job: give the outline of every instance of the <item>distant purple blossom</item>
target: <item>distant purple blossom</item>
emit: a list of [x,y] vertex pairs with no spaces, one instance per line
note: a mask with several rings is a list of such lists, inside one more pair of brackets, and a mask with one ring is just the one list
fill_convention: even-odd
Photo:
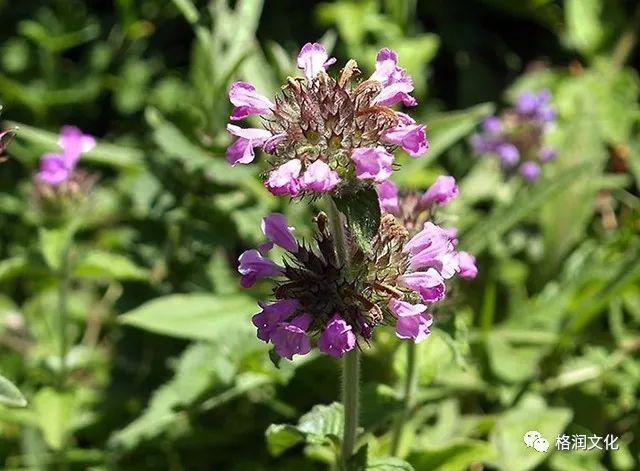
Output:
[[78,127],[66,125],[62,128],[58,140],[58,144],[61,148],[61,152],[53,153],[48,153],[42,156],[36,179],[52,187],[56,187],[68,181],[73,175],[81,155],[92,150],[97,145],[94,137],[83,133]]
[[538,180],[542,172],[542,166],[556,157],[556,151],[545,144],[546,136],[549,130],[553,127],[556,117],[555,111],[551,105],[551,94],[547,89],[537,93],[525,92],[518,96],[515,107],[507,109],[499,116],[492,116],[484,120],[482,127],[482,132],[472,136],[471,142],[474,152],[478,155],[492,155],[498,157],[504,170],[510,175],[518,173],[527,181],[532,183]]

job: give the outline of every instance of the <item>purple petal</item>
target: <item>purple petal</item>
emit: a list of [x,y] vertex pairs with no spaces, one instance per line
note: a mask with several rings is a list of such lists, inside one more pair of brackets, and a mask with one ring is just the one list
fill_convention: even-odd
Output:
[[421,199],[421,203],[426,206],[436,203],[441,206],[445,205],[450,201],[458,196],[459,191],[454,177],[450,176],[439,176],[434,184],[430,186]]
[[334,58],[329,58],[325,47],[319,43],[306,43],[302,48],[297,59],[297,67],[305,72],[303,73],[310,82],[319,72],[323,71],[337,60]]
[[293,227],[289,227],[285,215],[278,213],[273,213],[262,219],[261,228],[264,235],[271,241],[277,245],[292,253],[298,253],[298,244],[292,234]]
[[301,186],[299,178],[302,166],[300,160],[292,159],[273,170],[269,173],[269,177],[265,183],[266,188],[273,194],[277,196],[283,196],[288,195],[293,197],[299,195]]
[[38,180],[52,186],[58,186],[68,180],[72,173],[68,166],[64,155],[60,154],[45,154],[40,161],[39,170],[36,176]]
[[392,154],[382,147],[373,148],[369,147],[357,148],[352,151],[351,158],[356,165],[356,174],[357,178],[362,180],[369,179],[379,183],[388,179],[392,173],[392,166],[394,159]]
[[248,288],[254,285],[256,281],[263,278],[277,276],[282,274],[282,268],[269,259],[263,256],[258,250],[253,249],[245,251],[241,254],[238,260],[239,261],[238,272],[242,275],[241,280],[241,287]]
[[261,115],[270,114],[275,105],[267,98],[257,92],[254,86],[246,82],[240,81],[233,83],[229,91],[229,98],[231,102],[235,107],[231,116],[231,120],[239,120],[255,114]]
[[389,180],[377,184],[377,190],[379,203],[382,210],[393,214],[399,212],[399,206],[398,191],[397,187],[394,183]]
[[323,193],[331,191],[340,181],[338,173],[333,170],[322,160],[317,160],[310,165],[309,165],[303,175],[301,184],[303,189],[318,193]]
[[383,132],[381,136],[382,140],[391,144],[401,146],[403,150],[413,157],[418,157],[427,152],[429,145],[426,137],[425,126],[414,124],[412,125],[402,125],[391,128]]
[[336,358],[341,358],[347,352],[353,349],[356,343],[356,337],[352,330],[352,328],[340,315],[336,314],[327,324],[318,341],[318,346],[319,350],[326,354],[330,355]]

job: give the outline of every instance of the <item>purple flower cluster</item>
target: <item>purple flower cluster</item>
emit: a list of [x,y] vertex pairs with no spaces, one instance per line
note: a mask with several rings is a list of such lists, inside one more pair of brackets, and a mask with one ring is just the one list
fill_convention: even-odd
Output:
[[[250,288],[260,279],[270,278],[275,280],[274,296],[277,300],[272,303],[260,302],[261,311],[252,318],[259,339],[273,344],[275,352],[282,357],[292,359],[294,355],[304,355],[310,351],[314,342],[321,352],[338,358],[359,345],[358,339],[368,342],[376,325],[394,324],[399,338],[420,342],[429,335],[433,320],[428,308],[446,297],[448,280],[455,276],[462,278],[475,278],[477,274],[475,258],[466,252],[457,250],[456,230],[442,228],[427,219],[434,210],[457,196],[458,190],[454,178],[442,176],[422,195],[398,196],[397,188],[388,180],[378,185],[381,206],[385,209],[378,233],[372,241],[371,250],[353,256],[361,261],[356,277],[337,262],[333,238],[326,225],[326,215],[320,213],[316,219],[319,234],[314,238],[315,247],[306,247],[297,241],[284,215],[275,213],[263,219],[261,227],[267,242],[240,255],[238,269],[243,287]],[[276,263],[267,256],[276,245],[286,252],[283,265]],[[360,250],[356,245],[349,250]]]
[[[314,308],[309,310],[304,300],[293,298],[276,299],[272,304],[260,302],[261,311],[253,317],[252,321],[257,330],[257,337],[263,341],[272,343],[277,354],[282,357],[292,359],[294,355],[304,355],[310,351],[313,332],[318,332],[317,347],[322,352],[335,357],[342,357],[344,353],[354,348],[356,344],[356,336],[351,325],[336,311],[323,321]],[[267,278],[287,278],[288,267],[278,265],[264,255],[276,245],[287,251],[293,257],[303,252],[302,258],[307,259],[310,254],[298,244],[293,235],[293,228],[288,226],[286,219],[282,214],[273,213],[262,220],[262,232],[269,241],[258,250],[246,250],[239,258],[238,270],[241,275],[241,285],[246,288],[252,286],[257,280]],[[315,316],[309,312],[315,312]]]
[[317,43],[306,43],[297,58],[297,65],[303,72],[305,79],[290,79],[276,100],[272,101],[258,92],[250,83],[234,82],[229,91],[229,98],[234,107],[230,117],[233,122],[258,114],[264,121],[264,128],[245,128],[229,123],[226,130],[237,139],[227,148],[226,159],[232,165],[247,164],[255,160],[255,149],[260,148],[274,157],[269,162],[274,166],[267,174],[265,185],[273,195],[294,197],[303,195],[333,192],[352,179],[379,183],[388,179],[393,170],[395,148],[400,147],[413,157],[419,157],[428,150],[425,126],[418,124],[408,115],[391,109],[396,104],[414,106],[418,103],[411,95],[414,87],[411,79],[403,68],[399,67],[396,53],[389,49],[382,49],[377,56],[375,72],[366,80],[351,85],[351,77],[360,73],[354,60],[349,61],[336,81],[325,72],[337,60],[329,57],[324,47]]
[[88,152],[94,148],[96,144],[95,139],[89,135],[83,134],[81,130],[74,126],[64,126],[61,130],[58,140],[58,144],[61,148],[61,152],[44,154],[41,159],[39,169],[35,179],[52,187],[57,187],[70,180],[74,173],[77,164],[82,154]]
[[556,117],[555,112],[550,104],[551,95],[549,91],[545,90],[538,93],[523,93],[518,97],[515,107],[505,110],[500,117],[494,116],[487,118],[483,123],[482,132],[472,137],[471,143],[476,154],[497,156],[500,160],[503,168],[508,172],[518,171],[523,178],[530,182],[535,182],[541,175],[541,166],[555,158],[556,154],[555,150],[544,144],[546,132],[553,127]]
[[[429,306],[443,300],[446,295],[446,281],[456,275],[461,278],[474,278],[478,275],[475,258],[470,254],[456,249],[457,242],[455,229],[445,229],[426,219],[422,224],[422,228],[403,245],[403,252],[408,255],[406,262],[406,271],[397,278],[398,287],[412,290],[402,295],[406,300],[394,298],[389,301],[389,308],[396,318],[396,335],[400,338],[414,340],[417,344],[428,336],[433,319],[427,311]],[[422,215],[429,215],[436,206],[443,206],[458,195],[458,188],[454,178],[449,176],[440,176],[432,186],[422,195],[408,195],[401,197],[396,186],[390,180],[378,185],[379,202],[383,211],[387,213],[383,219],[390,218],[401,221],[402,225],[410,234],[420,227],[418,219]],[[416,293],[420,302],[411,301],[416,299]]]

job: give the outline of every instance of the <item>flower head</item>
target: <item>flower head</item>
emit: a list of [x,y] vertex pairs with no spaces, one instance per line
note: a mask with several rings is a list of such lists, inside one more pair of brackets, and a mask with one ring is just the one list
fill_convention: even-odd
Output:
[[492,116],[483,121],[482,132],[473,136],[470,141],[474,151],[477,155],[492,155],[498,157],[504,170],[510,175],[518,173],[527,181],[534,182],[538,179],[542,171],[542,165],[556,158],[556,151],[544,145],[545,136],[555,122],[555,112],[550,104],[551,94],[547,89],[537,93],[525,92],[518,96],[515,107],[507,109],[499,116]]
[[355,61],[349,60],[337,78],[330,77],[326,69],[335,62],[320,43],[306,43],[296,60],[305,78],[289,79],[278,96],[273,101],[257,92],[254,86],[246,82],[236,82],[230,87],[229,97],[234,107],[230,120],[236,121],[252,115],[263,117],[264,128],[243,128],[230,123],[226,130],[237,139],[227,148],[226,160],[233,165],[251,163],[255,158],[255,149],[261,149],[270,154],[266,186],[274,195],[294,197],[322,193],[342,194],[351,186],[373,185],[387,180],[393,171],[393,150],[401,148],[414,158],[424,154],[428,148],[425,126],[417,123],[406,114],[389,108],[395,105],[415,106],[412,79],[399,64],[397,54],[389,49],[382,49],[378,54],[375,71],[367,80],[356,79],[361,74]]

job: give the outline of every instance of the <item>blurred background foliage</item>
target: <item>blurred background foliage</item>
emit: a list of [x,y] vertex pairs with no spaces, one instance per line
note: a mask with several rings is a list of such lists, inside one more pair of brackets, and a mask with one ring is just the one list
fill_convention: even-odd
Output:
[[[238,253],[260,241],[259,219],[272,210],[285,211],[297,227],[304,228],[312,211],[304,204],[275,200],[259,184],[260,165],[230,169],[222,158],[229,139],[224,130],[230,108],[226,94],[230,81],[241,77],[269,95],[295,70],[294,58],[301,43],[321,39],[342,62],[351,56],[369,73],[379,47],[393,47],[415,80],[419,121],[427,123],[431,149],[426,158],[404,162],[396,180],[404,189],[425,189],[442,172],[457,177],[462,195],[444,211],[443,223],[460,227],[461,246],[477,255],[481,274],[475,282],[460,284],[436,314],[438,329],[419,348],[418,395],[400,454],[411,465],[381,461],[370,469],[459,470],[480,463],[488,469],[633,470],[640,466],[639,390],[640,386],[640,125],[637,35],[640,9],[632,0],[429,0],[339,0],[334,2],[145,0],[17,2],[0,1],[0,96],[5,119],[21,128],[0,171],[0,372],[18,386],[28,405],[10,383],[0,382],[0,459],[5,469],[325,469],[331,462],[341,423],[337,362],[314,355],[275,369],[249,322],[262,288],[240,293],[234,268]],[[54,333],[60,256],[69,240],[68,228],[47,225],[34,198],[33,177],[41,153],[55,149],[56,133],[63,124],[74,124],[99,138],[99,144],[80,164],[101,176],[87,208],[74,214],[75,241],[71,249],[69,388],[56,388],[58,339]],[[467,139],[487,115],[513,101],[519,91],[551,89],[559,121],[551,138],[560,155],[535,187],[503,178],[494,161],[473,158]],[[390,425],[399,411],[404,357],[393,334],[382,331],[364,355],[362,425],[371,463],[389,453]],[[618,451],[538,453],[522,446],[522,433],[535,428],[554,444],[556,434],[617,435]]]

